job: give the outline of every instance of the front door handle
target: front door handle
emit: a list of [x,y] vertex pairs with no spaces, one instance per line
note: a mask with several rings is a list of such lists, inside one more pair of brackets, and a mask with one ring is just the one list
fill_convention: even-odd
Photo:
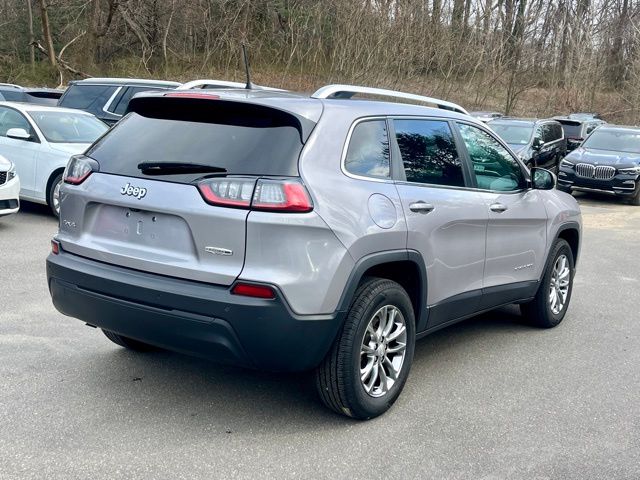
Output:
[[505,205],[500,203],[495,203],[490,205],[490,210],[494,212],[501,213],[507,210],[509,208]]
[[420,201],[418,202],[410,203],[409,208],[412,212],[423,213],[428,213],[434,210],[434,205]]

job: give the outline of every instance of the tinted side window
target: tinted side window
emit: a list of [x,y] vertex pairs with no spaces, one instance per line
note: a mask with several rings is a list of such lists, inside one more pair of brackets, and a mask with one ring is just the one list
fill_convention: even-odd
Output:
[[457,124],[471,160],[478,188],[497,191],[513,191],[522,188],[525,183],[525,177],[519,164],[507,150],[494,138],[486,132],[476,127],[465,124]]
[[20,102],[24,102],[24,96],[25,96],[23,92],[19,90],[7,89],[8,90],[3,90],[2,93],[4,97],[7,101]]
[[124,93],[120,97],[116,105],[112,105],[110,109],[111,112],[118,115],[122,115],[126,112],[130,99],[136,94],[141,92],[150,90],[150,87],[128,87]]
[[4,107],[0,107],[0,136],[5,137],[9,129],[16,128],[21,128],[33,135],[33,130],[30,124],[22,114],[12,109]]
[[549,143],[555,141],[556,139],[554,136],[553,125],[550,123],[546,123],[541,125],[542,137],[544,143]]
[[101,109],[118,87],[114,86],[98,85],[71,85],[60,101],[60,106],[81,109],[91,111],[96,111]]
[[394,123],[397,141],[402,159],[407,181],[430,184],[453,186],[464,186],[464,180],[461,161],[456,149],[452,133],[448,122],[435,120],[397,119]]
[[357,124],[352,133],[349,144],[345,161],[345,168],[352,174],[376,177],[390,177],[390,155],[388,134],[385,120],[373,120],[362,122]]

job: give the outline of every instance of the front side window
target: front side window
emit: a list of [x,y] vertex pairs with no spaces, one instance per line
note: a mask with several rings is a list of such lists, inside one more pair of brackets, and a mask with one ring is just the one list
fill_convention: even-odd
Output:
[[13,128],[20,128],[33,135],[33,130],[27,119],[19,112],[10,108],[0,107],[0,136],[7,137],[7,131]]
[[519,164],[511,154],[494,138],[486,132],[474,126],[463,124],[458,124],[460,132],[472,163],[478,188],[496,191],[513,191],[521,189],[525,184],[525,177]]
[[345,167],[348,172],[358,175],[385,178],[390,177],[390,154],[388,132],[385,120],[372,120],[358,123],[353,130],[350,140],[345,161]]
[[395,119],[394,126],[398,145],[401,155],[407,181],[434,185],[461,186],[465,185],[462,168],[462,164],[456,148],[453,136],[448,122],[439,120],[401,119]]

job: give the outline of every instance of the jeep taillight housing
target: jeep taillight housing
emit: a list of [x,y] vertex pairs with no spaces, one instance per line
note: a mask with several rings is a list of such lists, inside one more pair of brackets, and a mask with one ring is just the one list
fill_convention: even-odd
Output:
[[95,171],[99,171],[99,166],[96,161],[83,155],[73,155],[70,159],[64,172],[63,177],[63,182],[74,185],[78,185],[82,183]]
[[211,205],[248,209],[262,211],[268,211],[288,213],[303,213],[313,210],[313,205],[310,197],[304,185],[298,179],[264,179],[232,178],[227,177],[223,178],[212,178],[201,181],[197,186],[204,200]]

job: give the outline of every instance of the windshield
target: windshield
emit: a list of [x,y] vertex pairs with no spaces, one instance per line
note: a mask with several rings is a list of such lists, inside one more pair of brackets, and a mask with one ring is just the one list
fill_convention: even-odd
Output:
[[533,131],[533,126],[529,125],[515,125],[490,123],[491,128],[508,144],[521,145],[527,145],[531,138]]
[[584,142],[582,146],[590,149],[615,151],[629,153],[640,154],[640,131],[620,130],[602,130],[598,129]]
[[108,128],[105,124],[93,116],[85,114],[69,112],[47,111],[34,111],[29,113],[32,118],[48,142],[55,143],[92,143],[104,133]]

